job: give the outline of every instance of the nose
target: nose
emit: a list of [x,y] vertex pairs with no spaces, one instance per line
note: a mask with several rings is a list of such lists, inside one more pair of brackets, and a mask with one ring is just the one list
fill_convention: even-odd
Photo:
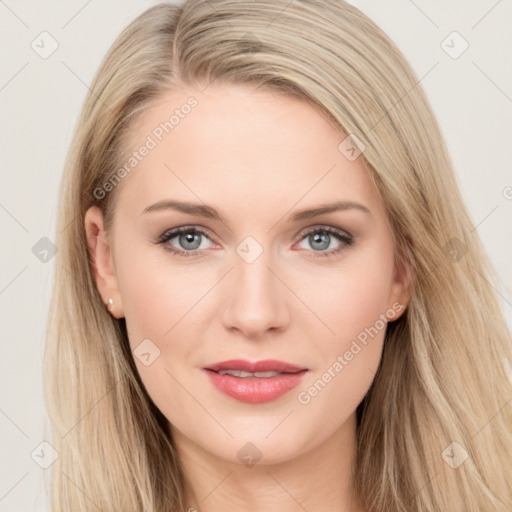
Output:
[[264,253],[255,261],[249,264],[241,259],[235,264],[235,268],[230,273],[230,279],[225,283],[226,289],[226,300],[222,316],[222,321],[225,328],[232,331],[238,331],[248,338],[255,339],[262,338],[269,331],[283,331],[287,326],[290,319],[289,304],[288,306],[289,293],[285,286],[277,276],[279,274]]

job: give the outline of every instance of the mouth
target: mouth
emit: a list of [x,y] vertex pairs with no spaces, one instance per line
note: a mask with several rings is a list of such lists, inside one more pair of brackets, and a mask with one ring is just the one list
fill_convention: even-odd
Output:
[[[275,371],[259,372],[249,372],[241,370],[221,370],[214,372],[221,375],[229,375],[238,378],[246,379],[249,378],[254,378],[265,379],[276,376],[300,373],[300,371],[294,372],[279,372]],[[215,371],[211,370],[207,369],[210,371]]]
[[294,374],[308,369],[294,364],[276,360],[265,360],[253,362],[239,359],[225,361],[209,365],[203,369],[214,371],[218,373],[227,372],[232,372],[232,376],[243,377],[254,376],[262,378],[266,378],[271,377],[270,373],[277,374]]
[[211,383],[220,391],[226,395],[237,400],[254,404],[266,402],[276,399],[289,391],[301,382],[308,369],[292,364],[274,360],[266,360],[253,363],[241,360],[231,360],[207,366],[203,368],[208,375]]

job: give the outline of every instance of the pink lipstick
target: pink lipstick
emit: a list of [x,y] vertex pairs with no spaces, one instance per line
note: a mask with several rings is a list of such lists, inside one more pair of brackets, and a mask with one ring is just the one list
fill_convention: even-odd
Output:
[[244,360],[231,360],[209,365],[204,368],[214,386],[222,392],[235,399],[249,403],[263,403],[276,399],[295,387],[300,383],[308,369],[306,368],[276,360],[265,360],[252,363]]

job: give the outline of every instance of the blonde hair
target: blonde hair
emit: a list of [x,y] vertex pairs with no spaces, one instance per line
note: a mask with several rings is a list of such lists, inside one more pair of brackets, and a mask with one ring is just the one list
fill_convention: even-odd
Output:
[[362,11],[340,0],[208,0],[188,0],[181,5],[159,4],[146,10],[119,35],[100,66],[82,110],[62,178],[58,216],[56,272],[49,317],[45,358],[45,398],[58,458],[51,469],[51,502],[55,512],[87,512],[91,511],[158,512],[184,510],[185,481],[176,449],[168,432],[167,421],[145,392],[132,358],[124,319],[111,318],[97,290],[84,231],[84,214],[91,205],[100,206],[110,227],[118,188],[99,200],[93,192],[109,180],[122,163],[127,139],[138,115],[164,94],[189,84],[203,87],[210,83],[249,84],[306,100],[343,134],[352,134],[363,152],[361,156],[384,202],[395,237],[397,265],[410,274],[414,289],[406,312],[388,326],[381,364],[367,395],[357,409],[358,433],[355,485],[370,512],[398,512],[509,511],[512,506],[512,413],[509,403],[512,387],[505,368],[512,360],[510,335],[494,290],[501,286],[484,250],[461,197],[446,146],[417,76],[393,42]]

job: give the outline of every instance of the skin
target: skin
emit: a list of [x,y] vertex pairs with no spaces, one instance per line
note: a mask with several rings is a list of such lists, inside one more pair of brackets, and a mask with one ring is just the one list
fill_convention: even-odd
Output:
[[[356,409],[368,391],[381,358],[385,326],[338,372],[332,372],[333,363],[350,348],[356,337],[390,310],[397,312],[391,322],[402,314],[410,295],[406,274],[395,267],[392,233],[383,206],[361,158],[351,161],[337,148],[347,135],[335,130],[307,102],[246,86],[224,84],[201,89],[192,88],[165,95],[136,122],[130,147],[139,148],[155,128],[193,95],[199,103],[123,180],[115,191],[118,195],[112,233],[105,233],[100,209],[93,207],[86,212],[85,227],[94,263],[97,285],[105,303],[112,297],[111,315],[125,318],[133,351],[146,338],[161,352],[147,367],[135,356],[136,367],[151,398],[166,417],[188,479],[187,499],[190,507],[207,512],[228,510],[298,512],[365,511],[354,495],[350,472],[355,457]],[[249,360],[277,359],[309,368],[301,384],[278,399],[262,404],[248,404],[229,397],[213,387],[202,367],[236,357]],[[168,198],[214,206],[225,222],[169,209],[142,213],[147,206]],[[164,232],[180,226],[202,227],[208,235],[198,235],[199,248],[191,258],[166,251],[165,245],[188,252],[195,250],[177,235],[163,245],[154,242]],[[292,223],[286,220],[292,213],[339,200],[349,200],[366,206],[371,214],[355,209],[337,211]],[[235,250],[247,236],[253,237],[264,251],[256,260],[248,264]],[[298,400],[330,367],[332,379],[306,404]],[[262,456],[253,467],[243,463],[236,453],[250,441]],[[353,245],[347,245],[320,229],[329,225],[353,236]],[[324,238],[317,243],[304,233],[309,227]],[[329,256],[314,256],[338,247],[341,251]]]

